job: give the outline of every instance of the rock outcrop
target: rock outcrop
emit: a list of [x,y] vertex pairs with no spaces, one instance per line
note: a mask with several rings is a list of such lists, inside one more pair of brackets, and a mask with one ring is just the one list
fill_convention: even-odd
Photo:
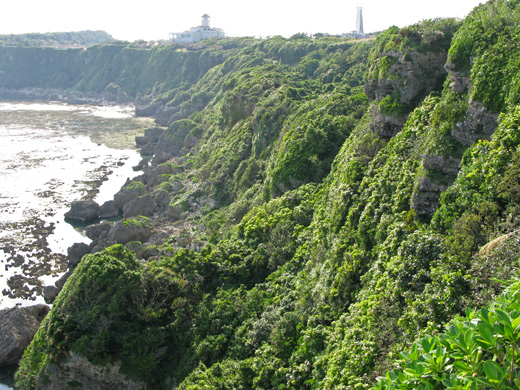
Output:
[[50,310],[48,306],[42,304],[28,307],[16,307],[0,311],[0,366],[8,365],[17,362],[22,356],[25,350],[31,342],[43,319]]
[[47,366],[42,374],[37,377],[36,384],[36,388],[44,388],[47,390],[61,390],[64,388],[72,388],[81,385],[81,389],[88,390],[141,390],[146,387],[143,383],[132,381],[119,372],[120,367],[118,365],[108,364],[102,366],[94,365],[83,356],[69,352],[69,356],[58,363],[54,363]]
[[87,222],[95,219],[99,217],[100,213],[100,208],[99,204],[92,200],[78,200],[71,203],[71,209],[64,215],[67,219],[80,221]]
[[135,241],[146,242],[151,234],[151,230],[149,225],[138,220],[122,220],[124,221],[119,221],[112,225],[111,229],[108,235],[108,240],[113,243],[122,244],[127,244],[128,242]]
[[[379,60],[375,62],[370,71],[371,77],[367,78],[365,85],[365,92],[370,101],[380,103],[386,98],[391,96],[396,99],[395,103],[401,106],[401,110],[396,110],[389,112],[383,111],[380,107],[372,105],[371,114],[372,118],[371,125],[372,130],[384,138],[388,139],[394,136],[404,125],[407,115],[421,99],[435,89],[439,89],[448,72],[444,67],[447,57],[447,50],[436,53],[405,52],[391,51],[379,53]],[[383,63],[391,63],[388,69],[384,69]]]

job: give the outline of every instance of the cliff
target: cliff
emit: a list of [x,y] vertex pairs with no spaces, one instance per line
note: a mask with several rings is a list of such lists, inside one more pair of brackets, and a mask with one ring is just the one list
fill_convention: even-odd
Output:
[[[519,2],[497,0],[477,7],[464,21],[444,20],[425,21],[403,29],[391,28],[374,41],[348,42],[332,39],[219,40],[191,47],[171,46],[147,49],[108,45],[75,56],[84,73],[69,85],[79,90],[106,90],[108,84],[135,99],[141,114],[154,115],[163,129],[149,131],[144,140],[155,155],[141,176],[126,184],[114,199],[124,218],[116,224],[90,227],[100,234],[65,285],[21,363],[17,377],[19,389],[45,388],[47,378],[70,380],[71,384],[111,383],[115,387],[196,389],[201,388],[370,388],[403,349],[412,345],[419,334],[438,334],[449,321],[470,307],[486,305],[502,290],[496,280],[509,279],[519,260],[514,231],[518,230],[518,155],[520,119],[516,83],[520,68],[514,49],[518,43]],[[144,76],[129,80],[123,53],[143,59],[132,63]],[[126,228],[147,233],[130,242],[115,237]],[[495,365],[481,363],[467,378],[485,377]],[[496,252],[479,249],[499,235],[504,246]],[[115,63],[100,60],[102,52],[113,57]],[[93,70],[106,69],[106,79]]]

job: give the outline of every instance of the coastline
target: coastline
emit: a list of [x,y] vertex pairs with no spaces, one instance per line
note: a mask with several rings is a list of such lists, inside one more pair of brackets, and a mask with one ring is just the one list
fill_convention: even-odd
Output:
[[91,105],[95,106],[112,105],[121,105],[134,108],[134,99],[124,94],[114,94],[106,92],[84,92],[60,89],[38,88],[27,88],[15,89],[0,87],[0,100],[17,100],[50,102],[54,101],[74,105]]
[[[6,266],[3,274],[5,281],[9,280],[8,288],[9,294],[3,287],[0,308],[7,308],[16,305],[25,306],[43,302],[43,294],[36,292],[38,288],[26,283],[29,279],[37,286],[39,279],[42,286],[53,285],[67,270],[67,248],[75,242],[90,242],[90,240],[74,226],[65,221],[64,214],[69,208],[60,206],[50,211],[42,210],[41,214],[36,214],[29,221],[16,223],[19,228],[26,229],[34,238],[28,244],[24,244],[23,250],[9,243],[9,238],[4,238],[0,254],[2,262]],[[112,151],[112,158],[107,158],[85,178],[81,179],[75,178],[75,182],[81,183],[83,197],[103,201],[112,197],[127,180],[139,174],[133,169],[141,158],[136,149],[136,153],[124,153]],[[39,194],[38,198],[47,198],[49,203],[55,205],[63,201],[62,196],[56,194],[52,188]],[[34,265],[34,260],[28,260],[31,253],[49,259],[43,262],[49,264]],[[90,137],[90,143],[97,151],[102,146],[97,140]],[[32,94],[33,99],[24,100],[30,104],[41,98],[42,94]],[[4,228],[13,224],[3,221]],[[74,199],[65,199],[69,205]],[[99,158],[92,160],[91,164],[96,161],[100,163]],[[100,116],[107,113],[102,111]],[[136,146],[134,141],[132,149]],[[131,114],[134,119],[136,114]],[[12,100],[17,103],[20,101]]]

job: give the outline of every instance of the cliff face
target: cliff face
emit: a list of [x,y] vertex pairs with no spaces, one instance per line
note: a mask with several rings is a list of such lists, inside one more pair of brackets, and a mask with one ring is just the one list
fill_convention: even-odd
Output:
[[[137,98],[143,115],[155,114],[166,127],[157,140],[142,139],[155,154],[141,176],[126,184],[114,200],[128,217],[109,227],[91,227],[111,233],[96,242],[82,261],[68,281],[23,360],[18,375],[20,389],[33,388],[47,371],[66,376],[62,368],[74,355],[106,370],[108,380],[150,388],[202,389],[208,386],[219,388],[368,388],[389,366],[401,348],[412,343],[418,332],[434,333],[468,306],[486,303],[499,289],[493,279],[507,278],[510,269],[519,266],[517,245],[490,257],[479,253],[479,248],[493,238],[519,229],[518,137],[519,117],[516,83],[520,70],[517,62],[508,59],[506,77],[493,58],[504,58],[518,40],[519,2],[494,1],[475,9],[466,21],[432,20],[402,29],[392,28],[372,42],[358,43],[329,40],[282,39],[221,41],[181,52],[157,49],[162,58],[183,58],[184,64],[200,63],[190,83],[177,87],[168,79]],[[118,232],[133,226],[149,233],[132,242],[109,241]],[[130,216],[130,203],[138,200],[154,206],[147,216]],[[130,96],[129,84],[113,82]],[[217,63],[203,74],[198,72],[213,60]],[[497,78],[501,78],[503,91],[495,91]]]

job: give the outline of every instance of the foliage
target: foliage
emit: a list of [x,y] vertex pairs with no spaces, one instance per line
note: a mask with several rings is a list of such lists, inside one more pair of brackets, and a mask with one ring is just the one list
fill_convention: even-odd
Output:
[[0,35],[0,46],[20,46],[33,47],[50,46],[65,45],[69,46],[78,45],[93,45],[111,41],[113,40],[112,36],[103,31],[82,31],[78,32],[67,32],[45,33],[35,33],[12,35]]
[[481,101],[493,112],[501,112],[506,106],[510,109],[520,102],[518,92],[518,81],[515,76],[520,69],[520,63],[518,55],[518,22],[520,17],[518,1],[499,0],[494,2],[488,2],[477,7],[470,13],[455,36],[449,52],[448,61],[452,63],[456,71],[471,77],[473,87],[472,92],[474,99]]
[[468,310],[465,318],[457,318],[447,325],[446,332],[437,336],[425,336],[416,341],[409,352],[401,352],[400,357],[396,362],[396,369],[388,372],[384,378],[380,378],[377,385],[372,389],[433,389],[437,388],[458,389],[514,389],[520,386],[517,371],[520,361],[518,347],[520,316],[520,281],[516,278],[508,288],[489,308],[485,307],[475,312]]
[[[502,301],[468,319],[447,323],[470,307],[486,306],[502,290],[495,278],[507,278],[519,269],[518,224],[520,188],[518,178],[520,112],[515,103],[517,68],[508,67],[507,80],[498,73],[504,57],[487,71],[479,60],[496,52],[495,45],[510,38],[510,30],[490,27],[491,35],[474,60],[469,91],[454,92],[447,77],[444,88],[403,106],[401,91],[371,104],[363,93],[363,77],[373,71],[386,77],[395,63],[391,52],[400,52],[399,61],[409,61],[429,47],[441,54],[448,49],[451,35],[477,44],[487,30],[467,30],[479,9],[465,21],[433,20],[403,29],[392,28],[375,40],[350,42],[330,37],[317,39],[277,37],[261,40],[247,38],[213,41],[191,46],[166,45],[147,50],[116,44],[94,47],[74,59],[80,63],[89,56],[91,67],[68,85],[85,90],[105,89],[111,83],[162,108],[157,118],[169,126],[159,147],[172,158],[158,188],[172,192],[174,182],[182,183],[172,203],[187,211],[187,219],[176,223],[182,232],[153,247],[155,261],[139,261],[119,246],[88,257],[72,276],[22,363],[18,381],[30,388],[54,360],[63,361],[69,351],[78,351],[97,364],[121,360],[123,372],[155,389],[177,383],[179,388],[295,389],[372,388],[377,376],[389,370],[401,351],[413,349],[399,360],[403,373],[388,374],[389,388],[454,387],[477,380],[481,386],[509,386],[517,355],[503,341],[512,334],[503,315],[518,293],[512,288]],[[491,108],[503,112],[496,134],[469,147],[455,137],[477,95]],[[408,115],[396,136],[384,138],[375,129],[376,114]],[[516,1],[487,3],[489,25],[500,25],[506,8],[515,11]],[[497,80],[505,80],[504,94],[488,93]],[[484,322],[501,336],[488,337]],[[196,206],[212,199],[215,208]],[[441,381],[434,386],[434,369]],[[514,308],[507,315],[516,322]],[[455,42],[450,56],[460,49]],[[460,25],[466,35],[454,32]],[[493,348],[482,345],[493,340]]]

